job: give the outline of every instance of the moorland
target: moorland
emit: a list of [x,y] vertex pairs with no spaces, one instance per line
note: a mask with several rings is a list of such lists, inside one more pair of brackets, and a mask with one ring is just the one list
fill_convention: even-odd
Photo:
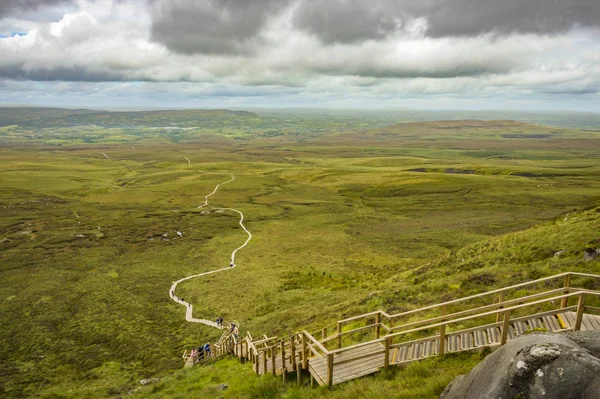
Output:
[[[89,110],[1,109],[0,114],[0,330],[0,396],[9,398],[198,397],[386,397],[419,398],[436,397],[453,377],[471,369],[480,356],[466,354],[434,359],[327,390],[293,387],[268,376],[257,378],[249,367],[229,358],[183,371],[180,356],[184,349],[219,336],[216,330],[185,322],[184,311],[168,298],[172,280],[227,266],[231,250],[246,240],[235,214],[203,214],[198,207],[212,189],[233,174],[237,179],[210,198],[213,205],[243,210],[254,239],[238,256],[236,270],[189,281],[178,288],[200,317],[237,319],[244,330],[274,335],[315,328],[344,317],[378,309],[395,312],[568,270],[600,273],[599,261],[585,262],[581,252],[588,246],[600,245],[600,132],[589,128],[546,126],[506,120],[463,120],[396,123],[391,116],[265,115],[247,111],[94,112]],[[141,378],[160,377],[161,383],[135,392]],[[224,393],[215,392],[215,385],[226,381],[231,388]]]

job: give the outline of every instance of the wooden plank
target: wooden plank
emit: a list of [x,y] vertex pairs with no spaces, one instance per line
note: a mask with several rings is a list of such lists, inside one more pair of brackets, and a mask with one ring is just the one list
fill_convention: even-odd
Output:
[[566,320],[563,314],[557,314],[556,316],[561,330],[564,329],[568,328],[568,325]]
[[372,356],[383,354],[385,355],[385,348],[379,350],[375,352],[369,352],[350,357],[347,357],[342,360],[336,360],[335,363],[337,365],[341,365],[349,362],[353,362],[358,360]]
[[474,334],[475,346],[478,347],[482,347],[487,345],[487,338],[484,332],[484,331],[479,330],[481,331],[475,331]]
[[397,362],[406,361],[406,360],[408,356],[409,349],[408,346],[404,346],[400,347],[400,353],[399,353]]
[[417,359],[420,359],[422,356],[422,343],[418,343],[414,345],[415,347],[415,352],[414,350],[415,357],[413,358]]
[[428,357],[432,355],[432,341],[428,341],[423,344],[422,358],[423,357]]
[[[351,363],[348,363],[338,367],[334,366],[333,377],[332,383],[335,384],[375,372],[376,371],[383,366],[383,354]],[[311,364],[311,373],[318,375],[317,381],[324,381],[326,376],[327,369],[321,365],[314,367]]]
[[512,324],[515,331],[515,336],[520,336],[524,334],[524,333],[528,328],[528,326],[523,322],[514,322]]
[[573,328],[575,324],[575,313],[571,312],[565,312],[563,314],[567,323],[569,326],[569,328]]
[[544,316],[543,319],[544,325],[547,330],[551,332],[554,332],[560,330],[560,327],[556,318],[556,316]]
[[452,352],[459,351],[460,349],[460,336],[455,334],[450,337],[450,342],[451,350]]
[[600,317],[595,315],[586,314],[584,317],[588,319],[594,330],[600,330]]
[[591,319],[589,317],[585,317],[589,315],[584,314],[582,317],[581,331],[582,330],[586,331],[593,330],[595,329],[591,323]]
[[[351,369],[364,364],[368,364],[373,362],[383,366],[384,360],[384,354],[382,353],[371,355],[372,356],[362,357],[354,361],[341,364],[334,364],[334,376],[339,373],[343,374],[345,370]],[[327,367],[325,363],[320,361],[312,363],[314,369],[318,372],[325,373]]]
[[430,342],[432,342],[431,349],[432,353],[432,357],[434,355],[438,355],[439,353],[439,339],[434,339]]
[[469,350],[474,348],[473,335],[472,333],[464,333],[463,335],[462,333],[460,337],[461,341],[461,346],[462,350]]
[[500,329],[498,328],[487,328],[486,331],[488,338],[490,344],[500,343]]

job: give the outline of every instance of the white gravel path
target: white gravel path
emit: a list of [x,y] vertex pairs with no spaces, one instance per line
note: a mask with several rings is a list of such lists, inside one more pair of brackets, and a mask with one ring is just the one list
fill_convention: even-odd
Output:
[[[231,260],[230,267],[220,269],[206,272],[186,277],[176,281],[172,285],[169,292],[171,299],[180,304],[186,307],[186,319],[188,322],[201,323],[216,328],[220,327],[212,320],[193,318],[193,306],[189,303],[183,301],[174,294],[178,284],[184,281],[199,277],[205,276],[211,274],[231,270],[236,267],[235,261],[235,257],[238,251],[245,247],[248,244],[252,237],[251,233],[248,230],[243,224],[244,216],[242,212],[236,209],[230,208],[214,208],[217,210],[237,212],[240,216],[240,220],[239,223],[243,230],[247,233],[248,237],[244,243],[233,251],[231,255]],[[212,192],[206,196],[203,204],[197,208],[202,208],[208,205],[208,198],[215,194],[221,185],[229,183],[235,180],[235,176],[231,175],[231,179],[222,183],[219,183]]]

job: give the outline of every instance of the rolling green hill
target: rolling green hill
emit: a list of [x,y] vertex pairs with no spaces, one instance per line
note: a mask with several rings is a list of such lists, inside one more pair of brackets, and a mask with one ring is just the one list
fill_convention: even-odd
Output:
[[[182,349],[214,339],[219,332],[185,322],[183,310],[167,297],[172,280],[229,265],[230,252],[246,239],[235,214],[202,214],[198,206],[213,188],[234,173],[236,180],[211,197],[212,205],[242,209],[254,239],[239,255],[232,273],[191,280],[178,288],[204,317],[234,319],[253,332],[282,335],[303,328],[311,330],[340,318],[378,309],[397,311],[566,270],[598,272],[598,262],[583,262],[581,250],[597,242],[600,195],[600,142],[596,133],[501,121],[456,121],[392,126],[362,131],[325,131],[267,137],[252,133],[243,140],[208,130],[197,143],[175,144],[177,135],[168,131],[136,137],[141,141],[109,144],[123,130],[94,126],[95,143],[86,143],[92,131],[75,126],[58,129],[0,128],[0,280],[0,376],[0,397],[117,398],[138,387],[140,378],[162,377],[164,382],[136,393],[142,397],[201,397],[213,392],[218,382],[230,384],[229,397],[275,397],[285,390],[290,397],[386,397],[402,388],[402,397],[431,397],[455,375],[475,365],[478,356],[449,357],[344,385],[332,391],[296,389],[269,378],[257,379],[247,367],[226,359],[206,368],[180,371]],[[307,130],[319,120],[299,120]],[[554,252],[566,251],[555,259]]]

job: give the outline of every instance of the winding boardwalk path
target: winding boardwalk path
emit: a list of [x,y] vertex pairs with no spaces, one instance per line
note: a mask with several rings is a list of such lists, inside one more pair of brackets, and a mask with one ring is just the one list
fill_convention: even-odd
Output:
[[[231,257],[230,266],[225,268],[219,269],[198,274],[186,277],[176,281],[172,285],[170,289],[169,294],[172,300],[186,307],[186,319],[188,322],[201,323],[216,328],[222,328],[213,321],[205,319],[193,318],[193,307],[191,303],[185,302],[180,298],[175,295],[175,291],[179,283],[195,278],[229,270],[231,270],[236,267],[235,261],[235,257],[238,251],[244,248],[248,244],[252,237],[252,235],[243,224],[244,216],[242,212],[236,209],[230,208],[214,208],[215,210],[226,211],[232,211],[238,213],[240,216],[239,224],[248,236],[245,242],[239,247],[232,252]],[[231,175],[231,179],[227,181],[218,184],[213,191],[205,197],[203,204],[197,208],[202,208],[208,206],[208,198],[215,194],[218,190],[220,186],[231,182],[235,180],[235,176]]]

